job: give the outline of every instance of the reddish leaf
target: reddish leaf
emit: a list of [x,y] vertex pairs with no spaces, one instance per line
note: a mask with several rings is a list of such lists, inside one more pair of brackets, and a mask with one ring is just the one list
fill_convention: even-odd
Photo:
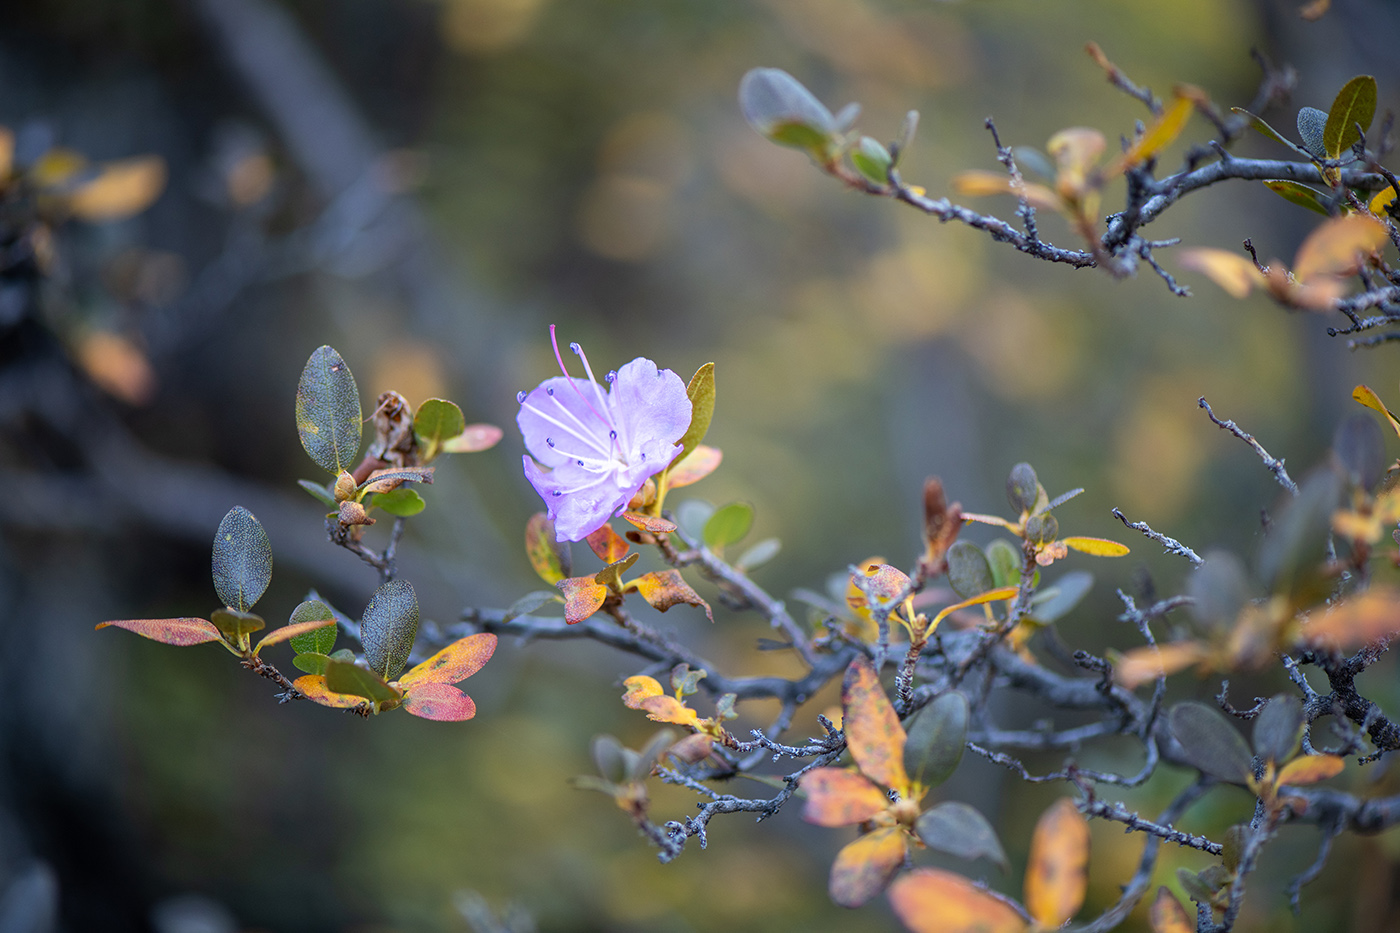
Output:
[[1277,777],[1277,785],[1303,785],[1312,784],[1335,776],[1343,770],[1346,761],[1337,755],[1321,754],[1296,758],[1281,768]]
[[900,827],[885,827],[862,836],[841,849],[832,867],[829,883],[829,893],[835,903],[850,908],[859,907],[882,890],[894,873],[903,863],[907,849],[908,835]]
[[873,598],[885,603],[901,595],[908,595],[911,581],[907,575],[892,565],[881,563],[868,564],[863,568],[865,579],[855,581],[857,588],[867,600]]
[[836,827],[860,823],[887,809],[890,803],[884,792],[862,775],[841,768],[825,767],[809,772],[800,779],[800,787],[808,798],[802,816],[807,821],[821,826]]
[[324,675],[305,675],[293,682],[293,686],[309,699],[318,704],[334,708],[347,709],[357,707],[365,703],[365,700],[358,696],[337,693],[330,691],[326,685]]
[[607,564],[612,564],[622,559],[628,553],[629,545],[627,541],[616,533],[609,524],[605,524],[585,538],[589,546],[597,556]]
[[906,735],[870,661],[861,655],[847,669],[842,686],[843,722],[848,748],[863,774],[880,785],[899,791],[905,797],[909,796],[908,779],[903,764],[903,754]]
[[591,576],[562,579],[555,584],[565,596],[565,618],[567,624],[576,624],[589,618],[601,608],[608,594],[608,587],[599,583]]
[[166,644],[178,646],[187,646],[222,640],[217,628],[209,621],[201,618],[183,617],[167,619],[114,620],[100,623],[94,627],[98,630],[110,626],[114,626]]
[[1149,917],[1153,933],[1195,933],[1197,926],[1194,918],[1189,915],[1183,906],[1169,889],[1163,886],[1158,889],[1157,894],[1151,906]]
[[477,710],[472,699],[456,687],[447,683],[431,682],[421,682],[411,688],[403,705],[408,712],[421,718],[438,721],[461,721],[473,718]]
[[652,534],[662,534],[671,533],[677,530],[677,526],[672,522],[665,519],[644,514],[639,512],[629,511],[623,513],[622,518],[639,529]]
[[1061,926],[1075,914],[1083,903],[1087,888],[1087,870],[1089,858],[1090,833],[1087,821],[1068,798],[1061,798],[1042,815],[1034,831],[1025,881],[1025,901],[1031,916],[1043,926],[1049,928]]
[[895,913],[912,933],[1021,933],[1029,927],[1024,918],[1008,904],[975,885],[963,876],[937,869],[919,868],[903,875],[890,886],[889,899]]
[[666,475],[666,484],[669,489],[673,489],[691,485],[713,472],[722,462],[722,453],[719,449],[700,444],[687,456],[672,467]]
[[714,621],[710,606],[692,589],[675,568],[663,571],[648,573],[628,583],[627,588],[637,590],[654,609],[664,612],[676,604],[685,604],[702,607],[710,621]]
[[443,442],[442,451],[452,453],[462,453],[479,452],[489,449],[499,442],[503,436],[502,429],[492,424],[477,423],[467,425],[460,434]]
[[497,636],[490,633],[478,633],[455,641],[413,668],[400,678],[400,685],[406,688],[426,683],[455,684],[474,674],[489,660],[497,646]]

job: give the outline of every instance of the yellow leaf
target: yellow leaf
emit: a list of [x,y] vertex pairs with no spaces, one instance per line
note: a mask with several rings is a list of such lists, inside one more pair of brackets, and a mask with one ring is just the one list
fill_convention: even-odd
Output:
[[1380,217],[1387,216],[1385,210],[1386,206],[1394,201],[1396,197],[1395,187],[1389,186],[1382,189],[1375,194],[1369,203],[1369,210],[1374,214]]
[[652,677],[644,675],[638,675],[627,678],[624,682],[627,691],[622,698],[625,706],[635,709],[641,709],[641,702],[652,697],[664,695],[664,691],[660,683]]
[[1285,765],[1279,771],[1276,782],[1279,785],[1304,785],[1311,784],[1334,777],[1344,769],[1345,760],[1336,755],[1322,754],[1296,758]]
[[1365,406],[1384,414],[1397,434],[1400,435],[1400,419],[1386,407],[1377,394],[1367,386],[1363,384],[1355,387],[1352,395],[1353,399]]
[[1153,933],[1195,933],[1196,927],[1195,921],[1168,888],[1161,886],[1150,908],[1150,921]]
[[96,178],[79,186],[69,195],[68,204],[75,216],[88,221],[97,222],[120,220],[141,212],[151,205],[165,188],[166,170],[164,160],[157,156],[145,156],[109,163],[104,166]]
[[1294,265],[1294,277],[1302,283],[1316,276],[1347,276],[1355,272],[1364,262],[1365,258],[1389,240],[1385,226],[1372,217],[1357,212],[1324,222],[1309,235],[1300,247]]
[[1022,916],[1008,904],[975,885],[967,878],[950,872],[927,868],[919,868],[903,875],[890,886],[889,899],[894,912],[912,933],[1023,933],[1029,926]]
[[1209,248],[1188,248],[1178,252],[1178,262],[1183,268],[1203,273],[1234,298],[1241,299],[1247,296],[1254,287],[1264,285],[1265,277],[1250,259],[1224,250]]
[[880,892],[903,862],[907,849],[907,835],[899,827],[884,827],[862,836],[845,846],[838,854],[832,868],[829,883],[829,892],[833,902],[846,907],[858,907]]
[[1196,641],[1184,641],[1157,647],[1146,646],[1133,649],[1125,653],[1115,665],[1114,676],[1119,683],[1130,689],[1161,676],[1172,674],[1204,660],[1210,655],[1205,645]]
[[800,779],[800,788],[808,796],[802,816],[807,821],[824,827],[839,827],[862,822],[889,808],[890,803],[884,792],[864,776],[841,768],[825,767],[810,771]]
[[848,749],[864,775],[882,786],[898,791],[905,797],[909,797],[909,781],[903,765],[903,753],[907,737],[871,663],[860,655],[848,667],[842,685],[843,719]]
[[1175,99],[1128,150],[1116,160],[1106,174],[1113,175],[1130,169],[1150,159],[1175,140],[1184,127],[1196,104],[1203,94],[1196,88],[1182,88],[1177,90]]
[[678,604],[686,604],[703,608],[710,621],[714,621],[710,607],[681,576],[680,571],[673,568],[668,570],[648,573],[628,583],[625,590],[636,590],[654,608],[662,612]]
[[996,601],[1014,599],[1020,589],[1016,586],[1008,586],[991,590],[945,608],[938,613],[929,624],[928,631],[932,632],[945,617],[958,610],[975,605]]
[[4,182],[9,178],[13,165],[13,159],[15,140],[14,133],[6,127],[0,127],[0,182]]
[[1062,204],[1057,195],[1046,186],[1033,183],[1023,183],[1018,188],[1011,176],[1000,173],[978,170],[971,170],[959,174],[950,181],[953,189],[958,195],[974,197],[1004,194],[1023,198],[1036,209],[1059,210]]
[[476,633],[453,642],[413,668],[400,678],[400,685],[406,688],[419,683],[455,684],[473,675],[490,659],[497,645],[497,637],[490,633]]
[[306,675],[293,682],[294,687],[314,702],[329,707],[343,709],[354,708],[366,703],[364,699],[355,695],[335,693],[328,689],[323,675]]
[[654,721],[696,727],[700,722],[700,718],[696,712],[674,697],[663,695],[642,700],[638,707],[647,712],[648,718]]
[[1087,888],[1087,870],[1089,858],[1090,831],[1086,820],[1069,798],[1062,798],[1046,810],[1038,822],[1033,835],[1025,883],[1025,902],[1031,916],[1043,926],[1051,928],[1060,926],[1070,919],[1082,906]]
[[1068,547],[1077,551],[1095,556],[1108,557],[1121,557],[1130,553],[1130,549],[1125,545],[1111,540],[1094,537],[1082,536],[1061,537],[1060,542]]

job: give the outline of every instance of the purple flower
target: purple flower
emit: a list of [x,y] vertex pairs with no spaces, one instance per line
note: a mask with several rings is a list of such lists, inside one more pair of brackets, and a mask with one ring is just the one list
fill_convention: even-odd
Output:
[[519,393],[521,409],[516,419],[530,455],[523,457],[524,474],[544,500],[559,541],[580,541],[622,511],[648,478],[660,472],[683,450],[678,442],[689,426],[693,409],[683,380],[671,370],[660,370],[650,359],[638,358],[605,377],[610,387],[606,394],[595,380],[585,354],[576,342],[570,348],[581,357],[588,379],[568,376],[550,325],[551,337],[563,376],[550,378],[529,393]]

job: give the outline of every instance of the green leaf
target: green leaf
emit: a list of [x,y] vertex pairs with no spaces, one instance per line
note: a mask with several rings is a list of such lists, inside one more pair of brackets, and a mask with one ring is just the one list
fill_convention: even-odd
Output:
[[985,550],[986,558],[991,569],[994,583],[997,588],[1019,584],[1022,559],[1019,548],[1006,539],[998,538],[988,544]]
[[1232,553],[1217,548],[1206,552],[1203,564],[1187,579],[1186,592],[1193,600],[1190,610],[1198,621],[1208,627],[1225,630],[1234,624],[1240,612],[1251,597],[1250,586],[1244,564]]
[[1066,615],[1086,596],[1092,587],[1095,578],[1090,572],[1076,570],[1066,573],[1051,586],[1039,590],[1032,601],[1031,614],[1035,619],[1045,624],[1054,622]]
[[1252,755],[1249,747],[1239,733],[1221,713],[1211,707],[1195,702],[1183,702],[1174,707],[1169,715],[1169,728],[1180,747],[1182,757],[1199,770],[1226,782],[1243,784],[1251,773]]
[[313,461],[332,474],[355,469],[361,439],[362,415],[357,386],[349,367],[337,352],[329,346],[322,346],[313,352],[304,369],[297,387],[295,406],[296,423],[302,446]]
[[267,536],[261,524],[245,507],[235,506],[222,519],[213,542],[212,559],[213,584],[219,597],[227,607],[246,612],[253,606],[265,591],[271,579],[272,555]]
[[1317,108],[1302,107],[1297,116],[1297,128],[1305,149],[1316,159],[1320,159],[1326,156],[1325,135],[1325,128],[1327,121],[1327,114]]
[[416,490],[405,487],[401,487],[391,491],[376,495],[372,504],[388,513],[397,517],[410,517],[418,514],[425,509],[426,503]]
[[594,582],[615,589],[620,589],[622,585],[621,580],[621,575],[633,566],[640,558],[640,553],[634,552],[608,565],[594,575]]
[[544,512],[534,514],[528,521],[525,532],[525,544],[527,556],[534,570],[547,583],[553,585],[571,575],[571,555],[569,543],[558,541],[553,523]]
[[245,643],[249,634],[261,630],[265,627],[265,622],[259,615],[229,608],[221,608],[212,612],[210,621],[224,636],[226,641],[241,646]]
[[1375,77],[1368,75],[1360,75],[1351,79],[1338,93],[1327,115],[1323,132],[1323,146],[1329,158],[1335,158],[1359,141],[1363,132],[1369,129],[1377,107],[1377,83]]
[[562,603],[563,599],[557,591],[534,591],[516,600],[505,612],[502,622],[507,623],[520,616],[530,614],[550,602]]
[[326,654],[317,652],[299,652],[293,659],[292,663],[298,669],[308,674],[317,674],[324,675],[327,666],[332,660]]
[[734,563],[735,568],[748,572],[772,560],[781,551],[781,541],[777,538],[767,538],[758,542],[746,550],[742,556]]
[[403,697],[401,693],[393,688],[375,672],[367,670],[352,663],[332,659],[328,659],[324,673],[327,689],[333,692],[358,696],[377,704],[397,701]]
[[716,511],[714,506],[708,502],[698,499],[688,499],[680,503],[676,510],[676,522],[681,532],[688,538],[692,540],[697,540],[702,538],[706,524]]
[[981,549],[968,540],[958,540],[947,551],[947,575],[951,587],[962,599],[968,599],[994,588],[993,571],[986,556]]
[[995,831],[981,813],[967,804],[959,802],[943,802],[922,813],[916,823],[916,832],[928,847],[969,860],[984,856],[1005,871],[1010,867],[1006,855]]
[[624,782],[627,778],[627,759],[624,747],[614,736],[604,734],[594,736],[590,745],[591,754],[596,768],[603,779],[614,785]]
[[702,669],[696,670],[691,670],[688,664],[680,663],[672,671],[671,682],[672,690],[680,697],[690,696],[697,693],[699,681],[707,676],[707,671]]
[[466,426],[464,415],[458,406],[453,402],[432,397],[422,403],[414,415],[413,427],[425,452],[424,459],[431,459],[445,442],[462,434]]
[[945,782],[955,770],[963,754],[970,711],[966,697],[958,691],[951,691],[938,697],[917,714],[908,728],[908,735],[904,750],[904,768],[910,778],[925,787],[936,787]]
[[892,156],[897,159],[902,158],[904,154],[912,143],[916,134],[919,122],[919,112],[915,110],[909,110],[902,121],[899,133],[893,144]]
[[750,531],[754,517],[754,508],[745,502],[735,502],[717,509],[705,523],[702,537],[705,545],[713,551],[720,552],[725,546],[738,542]]
[[[333,648],[336,640],[338,626],[333,624],[309,633],[293,637],[290,641],[291,647],[297,655],[313,651],[327,656]],[[326,604],[317,600],[308,600],[299,604],[293,611],[289,619],[289,624],[296,624],[316,620],[326,620],[333,623],[337,620],[334,613]],[[321,673],[321,671],[308,671],[308,673]]]
[[715,402],[715,367],[713,362],[708,362],[699,368],[690,381],[687,388],[687,395],[692,405],[692,418],[686,432],[678,442],[683,448],[680,454],[671,461],[672,465],[679,463],[698,446],[703,442],[713,417]]
[[415,592],[411,584],[400,578],[383,584],[376,592],[365,609],[361,622],[361,639],[366,661],[372,670],[387,680],[394,680],[403,669],[411,652],[419,624],[419,610]]
[[1006,494],[1013,511],[1019,513],[1033,510],[1039,495],[1039,485],[1037,475],[1029,463],[1021,462],[1012,467],[1006,483]]
[[296,482],[302,489],[327,506],[334,509],[337,505],[333,494],[325,485],[316,483],[310,480],[301,479]]
[[745,120],[756,130],[776,143],[805,150],[819,161],[825,161],[839,143],[836,121],[830,111],[804,86],[787,72],[772,68],[754,68],[744,75],[739,88],[739,101]]
[[1268,188],[1288,201],[1311,210],[1324,216],[1331,216],[1326,196],[1311,187],[1287,180],[1267,180],[1262,183]]
[[888,171],[894,162],[891,154],[885,146],[869,136],[862,136],[857,146],[850,154],[851,162],[862,175],[873,183],[881,185],[888,184]]
[[1305,725],[1304,715],[1301,702],[1296,696],[1279,694],[1270,699],[1254,722],[1253,741],[1255,753],[1263,760],[1282,764],[1292,759],[1300,748]]
[[1310,159],[1314,158],[1313,154],[1301,148],[1295,143],[1282,135],[1261,118],[1242,108],[1235,107],[1231,108],[1234,113],[1248,118],[1251,126],[1262,135],[1289,148],[1299,154]]

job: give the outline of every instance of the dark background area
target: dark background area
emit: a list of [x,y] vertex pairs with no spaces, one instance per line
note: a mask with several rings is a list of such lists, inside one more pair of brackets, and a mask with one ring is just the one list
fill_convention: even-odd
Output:
[[[1294,103],[1269,119],[1287,128],[1298,105],[1326,107],[1347,77],[1375,73],[1385,110],[1398,102],[1396,4],[1345,2],[1311,25],[1292,6],[1209,0],[1161,4],[832,0],[316,0],[46,0],[9,6],[0,25],[0,118],[25,150],[61,144],[98,161],[157,154],[169,170],[161,198],[129,220],[57,227],[49,274],[0,282],[0,473],[0,904],[39,912],[32,930],[462,930],[461,891],[520,906],[544,930],[866,930],[898,927],[879,901],[853,914],[826,900],[825,873],[844,835],[803,825],[794,807],[760,827],[735,816],[712,824],[711,845],[664,867],[607,799],[570,789],[599,731],[639,745],[652,725],[617,701],[638,662],[589,644],[507,645],[468,686],[481,711],[470,724],[352,718],[304,703],[277,706],[270,688],[211,645],[179,650],[92,626],[103,619],[207,614],[213,607],[208,545],[225,510],[242,503],[267,526],[277,566],[261,608],[275,625],[314,587],[355,616],[375,587],[375,574],[324,540],[320,507],[294,484],[319,472],[297,445],[291,400],[305,357],[322,342],[336,346],[356,373],[365,404],[390,387],[416,402],[440,395],[507,430],[497,449],[447,459],[404,543],[401,566],[430,618],[452,621],[464,606],[503,606],[537,586],[521,548],[522,525],[539,504],[520,474],[514,396],[555,372],[546,326],[585,346],[597,372],[644,355],[684,376],[715,360],[720,399],[709,441],[726,452],[723,469],[687,494],[757,505],[754,539],[779,536],[784,551],[754,577],[780,597],[877,553],[905,565],[917,554],[922,478],[936,473],[969,511],[1002,512],[1005,470],[1029,459],[1052,494],[1081,485],[1088,493],[1056,512],[1065,531],[1127,540],[1131,558],[1092,566],[1099,584],[1059,637],[1097,651],[1121,638],[1114,588],[1176,590],[1187,567],[1116,525],[1111,506],[1202,549],[1216,543],[1247,555],[1278,489],[1250,452],[1206,422],[1195,401],[1203,395],[1301,473],[1321,458],[1357,381],[1395,401],[1394,350],[1351,355],[1320,318],[1288,315],[1259,296],[1238,303],[1187,272],[1194,298],[1176,299],[1149,273],[1130,281],[1033,262],[977,234],[848,191],[745,126],[734,98],[741,75],[759,64],[789,69],[832,107],[859,99],[865,132],[890,139],[908,108],[924,115],[903,175],[938,195],[959,170],[996,167],[986,116],[1009,144],[1037,146],[1063,126],[1094,125],[1114,140],[1146,115],[1081,52],[1088,39],[1161,96],[1177,81],[1200,85],[1223,107],[1248,103],[1258,78],[1251,46],[1300,69]],[[1387,929],[1394,839],[1345,840],[1293,919],[1278,892],[1314,855],[1315,833],[1289,829],[1247,906],[1250,929]],[[1190,197],[1155,226],[1155,235],[1229,249],[1251,236],[1263,256],[1291,256],[1314,219],[1256,185],[1239,184]],[[989,813],[1017,864],[1052,789],[1024,786],[978,761],[944,791]],[[793,671],[790,658],[753,650],[762,620],[721,611],[713,628],[682,606],[663,622],[737,674]],[[93,379],[93,334],[119,335],[149,368],[153,389],[125,399]],[[1142,840],[1096,825],[1090,906],[1114,899]],[[1242,793],[1194,810],[1195,831],[1218,831],[1248,810]],[[1157,807],[1186,779],[1178,773],[1128,798],[1132,806]],[[681,816],[694,795],[658,788],[655,813]],[[1400,704],[1384,663],[1368,673],[1377,702]],[[1014,893],[1021,875],[961,866]],[[1212,131],[1198,116],[1168,158]],[[819,698],[792,734],[803,736],[835,696]],[[1170,852],[1160,882],[1197,860]],[[1072,246],[1065,224],[1045,218],[1046,236]],[[1242,697],[1278,688],[1265,679],[1235,685]],[[1110,746],[1091,760],[1136,768]],[[1281,156],[1255,136],[1240,151]],[[1219,689],[1183,677],[1182,695]],[[773,712],[756,703],[740,725]]]

